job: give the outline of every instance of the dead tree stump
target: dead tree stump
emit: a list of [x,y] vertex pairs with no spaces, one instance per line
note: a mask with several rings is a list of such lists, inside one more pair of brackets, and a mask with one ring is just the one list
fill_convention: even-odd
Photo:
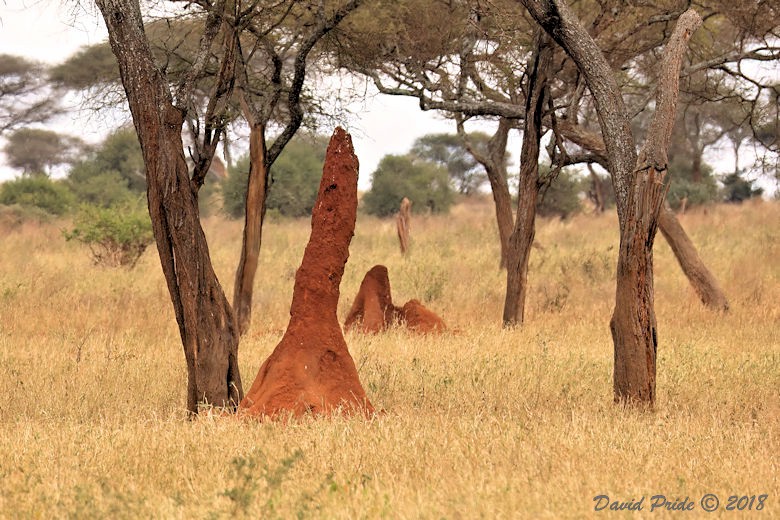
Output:
[[340,410],[346,413],[355,412],[370,414],[374,411],[359,380],[355,364],[349,353],[336,314],[339,295],[339,286],[349,254],[349,245],[354,232],[356,217],[358,160],[354,153],[351,138],[343,129],[337,127],[328,146],[322,178],[312,215],[312,232],[295,279],[290,322],[282,340],[261,367],[251,388],[239,405],[240,411],[250,415],[273,418],[289,414],[297,417],[307,413],[327,414]]
[[397,232],[400,246],[401,253],[404,254],[408,251],[410,242],[411,222],[411,217],[410,215],[412,202],[408,198],[404,197],[401,202],[399,212],[396,217]]

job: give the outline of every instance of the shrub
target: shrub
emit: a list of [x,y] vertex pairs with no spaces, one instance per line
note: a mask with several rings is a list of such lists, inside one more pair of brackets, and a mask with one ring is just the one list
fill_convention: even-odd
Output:
[[430,211],[434,213],[442,213],[448,211],[453,201],[453,193],[449,185],[448,171],[442,167],[426,161],[416,160],[410,156],[388,155],[383,157],[372,177],[372,187],[363,198],[363,207],[367,213],[382,217],[392,215],[398,211],[401,200],[406,196],[412,203],[412,211],[419,212]]
[[[270,172],[272,177],[266,202],[266,209],[287,217],[301,217],[311,215],[320,183],[327,144],[327,140],[321,137],[309,138],[296,136],[284,149],[272,166]],[[243,157],[230,171],[228,177],[222,184],[223,210],[230,218],[241,218],[245,212],[245,201],[247,185],[247,176],[249,169],[249,157]]]
[[680,209],[683,200],[686,200],[686,206],[689,207],[706,204],[714,201],[717,197],[717,187],[713,179],[709,178],[700,182],[694,182],[688,179],[680,179],[673,176],[671,180],[671,184],[667,196],[667,200],[672,208],[676,210]]
[[[544,191],[540,193],[540,197],[537,203],[537,213],[541,216],[557,216],[561,218],[566,218],[575,213],[580,212],[581,206],[579,195],[581,187],[581,183],[572,170],[563,169],[557,175],[548,188]],[[548,171],[540,171],[541,176],[548,174]]]
[[670,185],[667,200],[672,208],[676,210],[680,208],[683,200],[686,200],[686,206],[691,207],[705,204],[715,201],[718,196],[717,184],[712,174],[712,168],[706,163],[701,164],[698,176],[694,176],[692,160],[686,156],[675,156],[669,165]]
[[134,267],[145,250],[154,240],[149,215],[140,201],[109,208],[87,205],[81,207],[74,221],[74,229],[63,232],[66,240],[76,240],[89,246],[94,264],[112,267]]
[[725,202],[732,203],[740,203],[751,198],[763,195],[763,188],[753,186],[754,182],[746,179],[738,173],[732,173],[725,176],[722,181],[723,185],[722,195]]
[[37,208],[51,215],[61,215],[67,212],[72,206],[74,199],[73,195],[67,187],[60,182],[52,180],[44,176],[36,176],[34,177],[23,177],[2,183],[0,187],[0,204],[9,205],[16,205],[26,208]]

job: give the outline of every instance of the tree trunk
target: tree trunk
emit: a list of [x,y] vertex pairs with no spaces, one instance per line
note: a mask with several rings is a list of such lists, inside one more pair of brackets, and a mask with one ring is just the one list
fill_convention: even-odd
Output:
[[508,258],[509,238],[514,227],[511,196],[508,185],[507,178],[505,156],[509,130],[511,129],[511,121],[501,117],[497,131],[488,142],[488,161],[483,163],[489,180],[495,209],[497,226],[499,235],[501,256],[499,268],[506,268]]
[[662,176],[653,169],[638,173],[637,186],[629,198],[627,221],[622,227],[617,274],[616,301],[610,325],[614,346],[614,364],[613,381],[615,401],[639,403],[653,405],[655,398],[656,365],[658,338],[654,308],[653,265],[653,243],[656,231],[658,213],[662,207],[666,191]]
[[730,308],[728,301],[717,281],[702,261],[690,239],[684,231],[677,218],[668,208],[664,207],[661,211],[659,218],[659,229],[669,244],[686,276],[702,302],[707,307],[720,311],[726,311]]
[[248,331],[251,322],[252,304],[254,281],[258,265],[262,236],[262,229],[265,215],[268,184],[268,176],[265,145],[264,125],[256,123],[251,126],[250,133],[250,168],[247,187],[245,210],[245,223],[243,233],[241,257],[237,268],[234,292],[234,306],[239,333],[243,335]]
[[655,397],[656,356],[658,341],[654,309],[652,247],[666,191],[663,181],[668,167],[667,153],[675,120],[681,64],[688,40],[701,23],[701,17],[693,10],[686,11],[679,19],[664,51],[656,93],[656,110],[642,152],[637,156],[626,108],[612,70],[603,53],[563,0],[520,0],[534,19],[560,44],[576,63],[593,96],[599,119],[615,191],[621,238],[618,263],[615,307],[610,325],[614,346],[614,395],[616,401],[653,406]]
[[638,157],[632,185],[621,221],[621,236],[617,275],[616,301],[610,326],[615,350],[615,361],[613,379],[615,401],[653,406],[655,402],[656,368],[658,337],[654,305],[653,266],[653,243],[668,187],[664,182],[668,166],[667,153],[675,121],[681,64],[690,37],[703,21],[694,10],[689,10],[680,17],[663,55],[656,94],[656,111],[651,122],[646,142]]
[[605,190],[602,179],[598,175],[590,164],[587,164],[592,186],[592,200],[595,206],[595,211],[602,214],[605,210]]
[[234,327],[233,314],[213,269],[204,233],[200,225],[197,202],[197,186],[190,179],[181,136],[185,113],[173,105],[172,98],[164,77],[155,66],[144,32],[138,3],[114,0],[96,0],[109,30],[110,43],[119,65],[122,80],[142,149],[147,172],[147,196],[152,225],[159,255],[173,305],[185,353],[188,374],[187,409],[196,414],[200,404],[234,407],[244,397],[237,362],[238,336]]
[[514,219],[512,211],[512,202],[507,180],[506,165],[506,151],[508,134],[512,127],[511,121],[506,118],[500,118],[498,127],[495,133],[488,142],[487,155],[483,153],[473,145],[465,131],[462,117],[456,114],[457,128],[458,134],[462,139],[465,147],[472,156],[484,167],[491,186],[491,192],[493,198],[500,244],[500,260],[499,267],[503,269],[507,264],[509,240],[514,224]]
[[[682,270],[705,306],[718,310],[728,310],[728,301],[714,276],[699,256],[693,243],[688,236],[674,213],[664,208],[660,214],[659,223],[659,229],[673,251]],[[573,125],[568,122],[559,122],[559,127],[563,132],[566,138],[578,145],[589,150],[599,159],[601,165],[608,168],[606,151],[603,140],[597,135],[577,125]]]
[[536,38],[536,47],[529,70],[529,80],[521,157],[520,180],[518,195],[518,208],[514,228],[508,242],[507,281],[503,319],[504,328],[523,324],[524,317],[524,309],[526,297],[528,264],[535,231],[535,218],[539,187],[538,167],[543,111],[547,81],[547,71],[551,60],[552,50],[552,43],[546,35],[540,32]]

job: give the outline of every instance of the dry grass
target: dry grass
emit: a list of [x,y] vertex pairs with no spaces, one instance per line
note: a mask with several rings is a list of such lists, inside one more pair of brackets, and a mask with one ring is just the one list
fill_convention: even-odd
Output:
[[[372,337],[346,337],[371,400],[387,414],[371,421],[352,419],[307,420],[286,426],[212,417],[184,421],[184,361],[168,296],[154,249],[150,249],[134,271],[93,268],[85,250],[62,239],[57,224],[27,225],[5,230],[0,245],[0,516],[7,518],[296,518],[577,518],[607,514],[593,512],[593,497],[602,493],[623,501],[645,496],[645,515],[652,495],[698,500],[705,492],[718,494],[724,506],[728,496],[768,493],[762,518],[780,517],[778,470],[780,404],[780,205],[764,203],[711,209],[684,216],[683,223],[729,294],[733,311],[717,315],[701,308],[660,235],[657,250],[657,308],[660,334],[658,408],[651,414],[614,407],[611,400],[612,347],[608,327],[614,292],[616,225],[614,217],[579,216],[569,221],[540,222],[531,263],[528,323],[522,330],[504,331],[499,326],[505,280],[496,265],[497,243],[489,205],[460,205],[450,217],[414,218],[412,255],[400,257],[393,224],[360,215],[342,288],[341,317],[345,314],[364,274],[375,263],[387,264],[396,299],[421,298],[457,330],[439,337],[416,337],[399,330]],[[267,225],[257,286],[254,325],[241,346],[242,371],[247,387],[286,327],[293,277],[309,232],[306,221],[281,221]],[[215,267],[230,294],[240,237],[239,223],[213,219],[206,222]],[[698,503],[691,518],[703,515]]]

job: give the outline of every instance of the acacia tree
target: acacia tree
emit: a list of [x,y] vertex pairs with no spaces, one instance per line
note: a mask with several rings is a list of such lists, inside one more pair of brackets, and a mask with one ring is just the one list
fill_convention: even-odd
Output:
[[222,23],[225,0],[215,2],[205,17],[199,48],[188,74],[183,77],[174,94],[164,73],[156,64],[146,35],[138,0],[95,0],[108,28],[110,45],[116,57],[123,85],[143,153],[147,176],[147,199],[157,248],[173,305],[184,349],[188,371],[187,410],[197,414],[199,404],[207,403],[218,406],[235,406],[244,397],[237,361],[238,337],[231,308],[213,269],[206,240],[198,216],[197,196],[224,125],[223,117],[225,102],[231,93],[232,66],[230,52],[225,53],[207,113],[203,140],[199,145],[202,154],[191,177],[183,149],[182,128],[188,111],[192,108],[194,84],[206,67],[210,49]]
[[[516,2],[449,2],[447,6],[407,0],[391,7],[377,1],[383,15],[369,19],[353,19],[347,30],[338,34],[343,66],[367,75],[381,93],[417,97],[423,110],[438,110],[452,116],[467,146],[485,168],[492,187],[504,266],[509,252],[509,238],[515,226],[524,226],[513,215],[505,170],[503,166],[508,132],[524,125],[530,54],[534,47],[527,37],[531,30]],[[524,183],[520,197],[535,197],[563,166],[581,163],[604,162],[597,153],[585,146],[578,151],[564,145],[568,141],[583,145],[580,136],[594,134],[578,116],[588,115],[584,108],[590,103],[581,74],[565,54],[553,54],[550,67],[555,73],[549,84],[550,108],[544,112],[543,124],[555,135],[547,151],[553,162],[550,177]],[[623,9],[619,17],[606,4],[590,27],[614,68],[641,69],[637,64],[656,63],[652,51],[668,37],[667,26],[681,14],[646,6]],[[470,145],[463,122],[475,118],[497,117],[499,122],[486,153]],[[525,277],[515,272],[512,277],[520,282],[506,285],[516,294],[507,294],[504,311],[504,324],[511,325],[521,323]],[[661,223],[674,250],[688,252],[693,246],[673,214],[665,212]],[[630,93],[635,105],[631,112],[640,113],[651,99],[634,91],[644,92],[651,76],[647,74],[632,80]],[[700,278],[690,277],[699,294],[718,294],[714,307],[727,308],[726,300],[716,283],[699,289]],[[702,262],[693,267],[685,263],[698,256],[693,248],[691,254],[678,254],[684,272],[707,272],[704,281],[715,281]],[[651,22],[639,25],[627,34],[624,29],[628,22],[650,18]],[[520,217],[533,220],[533,215],[518,213]],[[528,258],[528,252],[519,252],[522,257]],[[530,243],[518,247],[530,249]]]
[[57,133],[53,131],[39,128],[23,127],[9,133],[6,144],[3,150],[11,166],[22,170],[23,174],[30,175],[49,175],[54,166],[74,162],[76,157],[85,147],[85,143],[78,138]]
[[[251,41],[244,45],[236,28],[233,33],[238,51],[238,95],[242,112],[250,128],[250,166],[247,180],[245,221],[241,254],[235,278],[233,303],[240,333],[246,333],[251,322],[253,290],[262,239],[262,231],[271,181],[271,167],[303,123],[307,101],[303,96],[310,55],[318,42],[361,4],[363,0],[349,0],[343,3],[313,3],[288,0],[284,2],[273,2],[268,10],[258,10],[257,2],[249,9],[237,11],[242,15],[232,20],[232,27],[237,28],[251,36]],[[281,132],[269,144],[266,134],[270,124],[281,126]]]
[[9,130],[34,123],[42,123],[62,112],[55,97],[48,89],[45,67],[22,57],[5,54],[0,54],[0,135]]
[[679,75],[688,40],[701,23],[701,17],[692,9],[681,16],[666,47],[657,89],[656,110],[642,151],[637,155],[627,111],[610,65],[595,42],[562,0],[519,0],[539,24],[575,61],[594,97],[605,144],[616,197],[620,229],[620,238],[615,309],[610,325],[615,349],[614,390],[616,401],[653,405],[655,398],[656,363],[658,341],[654,305],[653,278],[653,243],[667,187],[664,183],[668,164],[667,156],[677,105]]
[[[233,306],[240,335],[248,330],[251,320],[253,290],[258,264],[267,196],[273,180],[272,165],[302,125],[307,122],[305,117],[318,111],[325,95],[307,89],[306,80],[320,55],[316,50],[318,42],[361,4],[363,0],[315,1],[288,0],[250,1],[235,0],[222,16],[224,22],[213,38],[222,44],[211,46],[202,71],[192,82],[192,91],[185,119],[191,158],[197,170],[211,163],[217,142],[203,115],[214,110],[211,94],[222,73],[220,63],[230,64],[229,83],[234,96],[220,96],[221,112],[225,125],[241,126],[244,121],[249,128],[249,146],[250,164],[247,180],[245,221],[241,253],[235,277]],[[169,81],[180,81],[188,76],[200,50],[198,37],[203,14],[213,10],[211,1],[195,1],[202,9],[201,14],[180,16],[166,11],[164,18],[153,20],[146,26],[154,61],[164,70]],[[53,80],[71,88],[91,91],[90,99],[111,100],[115,63],[107,58],[104,46],[99,44],[85,49],[53,70]],[[220,129],[224,152],[229,164],[228,134]]]

